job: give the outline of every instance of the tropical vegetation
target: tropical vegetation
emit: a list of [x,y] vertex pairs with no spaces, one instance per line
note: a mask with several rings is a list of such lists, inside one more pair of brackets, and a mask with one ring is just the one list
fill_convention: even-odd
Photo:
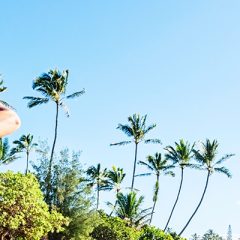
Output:
[[[16,173],[9,171],[0,173],[0,239],[5,240],[11,239],[62,240],[145,240],[149,239],[162,240],[182,240],[181,236],[199,211],[207,191],[210,178],[214,173],[220,173],[230,178],[232,172],[223,164],[234,155],[229,153],[218,159],[219,143],[215,140],[207,140],[199,145],[181,139],[173,145],[167,145],[161,149],[159,145],[155,145],[159,150],[154,153],[150,153],[139,160],[139,143],[162,143],[158,138],[146,138],[150,131],[156,128],[156,124],[147,125],[147,115],[142,115],[135,113],[127,118],[128,124],[118,124],[117,128],[129,137],[129,140],[110,144],[111,146],[124,145],[133,143],[135,148],[132,173],[127,184],[128,176],[122,167],[114,165],[109,169],[100,162],[96,164],[90,163],[86,165],[81,161],[81,150],[74,151],[67,146],[61,149],[56,148],[58,133],[59,109],[62,107],[68,117],[69,112],[64,100],[81,96],[86,90],[77,91],[70,95],[66,94],[69,70],[61,71],[55,69],[42,74],[33,81],[33,89],[40,93],[41,97],[28,96],[23,98],[28,100],[28,107],[30,108],[52,101],[55,105],[55,124],[52,130],[54,135],[52,143],[50,147],[47,141],[35,141],[33,134],[22,135],[10,144],[8,138],[0,139],[0,165],[9,164],[22,158],[26,165],[24,173]],[[187,222],[178,234],[170,229],[169,225],[176,227],[171,220],[180,198],[184,181],[184,173],[187,168],[192,171],[201,170],[206,172],[205,183],[201,197],[195,209]],[[169,196],[160,196],[160,185],[163,186],[162,176],[167,175],[172,177],[180,173],[180,181],[176,197],[172,200],[173,206],[162,229],[154,227],[154,219],[162,217],[162,213],[158,209],[157,203]],[[145,178],[145,182],[154,189],[151,196],[152,202],[149,207],[144,201],[146,197],[141,190],[135,188],[135,182],[139,176],[151,176],[155,178]],[[213,231],[209,231],[201,238],[205,240],[209,236],[213,239],[221,239]],[[4,91],[3,81],[0,81],[0,92]],[[144,173],[138,173],[137,167],[144,169]],[[110,198],[105,201],[105,190]],[[168,181],[174,181],[175,177]],[[199,235],[193,235],[197,239]],[[126,188],[126,184],[131,188]]]

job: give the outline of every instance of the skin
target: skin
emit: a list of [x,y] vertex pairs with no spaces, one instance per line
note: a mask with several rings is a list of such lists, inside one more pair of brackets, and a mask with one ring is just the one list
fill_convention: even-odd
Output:
[[21,124],[20,118],[18,116],[14,111],[8,108],[2,104],[0,102],[0,138],[6,135],[8,135],[10,134],[19,128]]

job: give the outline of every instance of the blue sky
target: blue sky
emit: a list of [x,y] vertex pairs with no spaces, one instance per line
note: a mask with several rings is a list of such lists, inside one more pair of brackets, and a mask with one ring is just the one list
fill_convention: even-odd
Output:
[[[0,96],[16,108],[22,120],[22,128],[11,136],[10,141],[18,138],[21,134],[32,133],[36,138],[47,139],[52,142],[53,135],[54,105],[50,104],[29,110],[22,96],[35,95],[31,87],[34,78],[52,68],[70,69],[68,93],[85,88],[87,93],[77,100],[69,101],[68,105],[71,110],[71,118],[66,119],[64,115],[60,114],[59,138],[57,144],[58,149],[68,145],[71,149],[82,150],[82,162],[88,165],[99,163],[109,168],[113,165],[124,167],[129,176],[124,184],[130,186],[134,146],[120,147],[109,147],[110,143],[127,139],[124,135],[116,129],[117,123],[126,123],[127,117],[135,113],[148,114],[148,124],[157,123],[157,128],[148,136],[161,138],[163,146],[140,146],[139,160],[144,160],[146,155],[154,153],[182,138],[191,142],[209,138],[218,140],[220,144],[219,154],[232,153],[237,154],[225,165],[233,172],[233,178],[229,180],[223,176],[212,176],[206,197],[197,215],[184,234],[188,236],[196,232],[201,234],[211,228],[221,234],[225,234],[230,223],[234,234],[239,234],[240,195],[239,134],[240,110],[239,106],[240,70],[240,31],[239,27],[240,17],[240,1],[208,1],[79,1],[75,0],[67,1],[36,1],[24,0],[1,2],[0,29],[0,71],[9,90]],[[170,226],[178,232],[188,219],[197,204],[204,186],[206,174],[193,171],[187,171],[182,196]],[[159,202],[154,222],[156,226],[163,227],[165,223],[177,192],[179,177],[178,173],[174,180],[162,177]],[[151,205],[151,195],[154,178],[137,179],[136,186],[146,195],[145,206]],[[23,171],[25,167],[24,159],[3,168]],[[105,193],[102,198],[107,201],[110,195]]]

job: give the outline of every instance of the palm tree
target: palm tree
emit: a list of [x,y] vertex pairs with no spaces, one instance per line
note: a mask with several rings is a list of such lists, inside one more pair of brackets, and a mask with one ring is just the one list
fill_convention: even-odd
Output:
[[138,226],[143,224],[150,220],[145,218],[151,214],[149,212],[151,208],[143,209],[142,211],[141,206],[144,199],[143,195],[138,198],[137,199],[137,195],[135,191],[131,191],[130,193],[124,195],[123,193],[119,193],[118,196],[117,202],[116,215],[120,218],[126,220],[129,224],[131,226]]
[[3,140],[1,137],[0,140],[0,165],[2,164],[6,164],[10,163],[15,160],[18,158],[11,152],[10,147],[8,141],[8,139],[6,138]]
[[[123,168],[117,168],[114,166],[113,165],[112,170],[109,170],[107,174],[110,189],[115,189],[116,195],[116,200],[112,210],[110,214],[110,217],[115,210],[117,203],[118,194],[120,193],[121,189],[121,184],[124,179],[126,175],[123,171]],[[108,203],[108,205],[113,205],[109,203]]]
[[137,175],[138,176],[147,176],[152,175],[152,174],[156,176],[156,180],[154,188],[153,201],[153,205],[150,220],[150,224],[151,224],[153,216],[155,209],[156,203],[158,198],[159,188],[159,179],[162,172],[163,172],[164,175],[176,176],[175,175],[170,169],[174,168],[174,166],[173,165],[169,165],[167,160],[166,159],[162,159],[162,157],[161,153],[155,153],[155,155],[153,156],[147,156],[147,162],[141,161],[139,161],[139,164],[144,166],[148,168],[151,172]]
[[13,145],[14,144],[17,146],[13,148],[12,151],[13,154],[18,153],[25,152],[26,154],[26,163],[27,161],[26,168],[26,175],[28,172],[29,158],[30,152],[34,150],[38,145],[38,144],[33,142],[33,135],[29,134],[27,135],[23,135],[17,140],[13,141]]
[[199,151],[193,150],[195,157],[196,161],[200,164],[198,169],[207,170],[207,176],[205,186],[200,200],[195,210],[186,224],[179,234],[180,237],[187,227],[198,210],[202,202],[206,192],[208,186],[209,178],[214,172],[216,172],[224,174],[228,177],[230,178],[231,177],[231,173],[230,172],[227,168],[223,166],[218,166],[222,163],[231,157],[235,155],[233,154],[227,154],[218,160],[216,160],[217,152],[219,144],[216,140],[212,140],[214,141],[212,142],[208,139],[207,138],[206,143],[202,143],[202,149]]
[[134,142],[135,146],[135,151],[134,164],[132,178],[131,191],[133,191],[134,185],[136,167],[137,159],[138,144],[141,142],[148,143],[160,143],[162,142],[158,139],[149,139],[145,140],[145,137],[147,133],[156,127],[156,123],[149,126],[146,126],[146,121],[147,115],[146,115],[142,117],[138,114],[134,114],[133,116],[129,116],[128,119],[129,124],[124,125],[122,124],[118,124],[117,130],[118,129],[125,133],[128,137],[132,138],[132,140],[128,141],[124,141],[117,143],[110,144],[110,146],[120,145],[118,146],[120,146],[128,144]]
[[107,168],[101,170],[101,166],[99,162],[97,166],[98,167],[93,166],[89,167],[86,172],[89,177],[88,181],[90,181],[90,183],[88,185],[91,187],[96,186],[97,196],[97,202],[96,209],[98,209],[99,205],[100,195],[100,191],[103,190],[109,190],[110,188],[109,189],[108,175]]
[[193,164],[190,164],[190,160],[192,159],[193,155],[193,149],[195,144],[191,145],[187,142],[185,143],[183,139],[181,139],[179,143],[175,142],[175,148],[171,146],[168,146],[164,149],[168,152],[165,155],[166,159],[172,161],[174,165],[178,165],[180,167],[181,171],[181,178],[178,193],[172,209],[164,230],[165,232],[167,228],[172,216],[178,201],[181,192],[184,176],[184,169],[187,167],[193,167]]
[[31,108],[43,104],[48,103],[50,100],[56,104],[55,125],[54,137],[51,152],[49,163],[48,172],[46,179],[47,184],[46,199],[47,203],[51,206],[50,192],[52,191],[51,181],[52,179],[52,172],[53,158],[55,146],[57,138],[58,120],[59,109],[61,106],[69,118],[69,112],[67,107],[64,101],[66,99],[71,99],[80,96],[85,93],[85,90],[79,91],[72,94],[66,96],[66,87],[67,89],[69,71],[67,70],[63,71],[62,73],[56,69],[55,70],[51,70],[47,73],[44,73],[34,80],[32,87],[35,90],[41,93],[44,97],[37,97],[27,96],[23,98],[29,100],[28,107]]

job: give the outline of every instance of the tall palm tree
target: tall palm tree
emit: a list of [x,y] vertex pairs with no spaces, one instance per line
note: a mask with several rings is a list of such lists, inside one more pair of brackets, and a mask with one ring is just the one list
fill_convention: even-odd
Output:
[[129,137],[133,139],[129,141],[124,141],[117,143],[110,144],[110,146],[120,145],[118,146],[120,146],[128,144],[133,142],[135,145],[135,151],[134,164],[132,178],[131,191],[133,191],[134,185],[135,176],[137,159],[138,144],[141,142],[148,143],[160,143],[162,142],[158,139],[145,139],[146,134],[150,131],[156,127],[156,123],[149,126],[146,126],[146,121],[147,115],[141,117],[139,114],[133,114],[133,116],[129,116],[128,119],[129,124],[118,124],[117,130],[118,129],[125,133],[125,134]]
[[109,187],[108,175],[107,168],[101,170],[101,164],[99,163],[98,162],[97,167],[93,166],[89,167],[86,172],[89,177],[88,181],[90,181],[89,186],[92,187],[96,186],[97,196],[97,202],[96,209],[98,209],[99,205],[100,195],[100,191],[103,190],[107,190],[111,189]]
[[[115,210],[117,203],[118,194],[120,193],[121,189],[121,185],[126,175],[123,171],[123,168],[117,168],[114,166],[113,165],[112,170],[109,170],[107,174],[110,189],[115,189],[116,195],[116,200],[112,210],[110,214],[110,217],[112,214]],[[107,203],[110,205],[113,205],[111,204]]]
[[151,208],[143,209],[141,209],[141,204],[142,206],[144,198],[142,195],[138,199],[135,191],[131,191],[130,193],[124,195],[123,193],[119,193],[118,196],[117,206],[116,211],[116,215],[120,218],[126,220],[129,224],[131,226],[138,226],[143,224],[150,220],[146,218],[151,214],[149,212]]
[[26,174],[28,173],[29,159],[30,152],[34,150],[38,145],[38,144],[33,142],[33,135],[29,134],[27,135],[23,135],[17,140],[13,141],[13,145],[14,144],[17,146],[13,148],[12,151],[13,154],[24,152],[26,153]]
[[212,142],[208,139],[207,138],[206,143],[202,143],[202,149],[199,151],[193,150],[195,157],[196,161],[200,164],[198,169],[206,170],[207,172],[207,176],[205,186],[200,200],[195,210],[186,224],[179,234],[180,237],[187,227],[198,210],[202,202],[206,192],[208,185],[209,181],[209,177],[215,172],[221,173],[225,175],[230,178],[231,174],[229,170],[225,167],[219,165],[221,164],[228,159],[233,156],[235,155],[233,154],[227,154],[218,160],[216,160],[218,147],[219,145],[217,141],[213,140]]
[[56,108],[55,121],[55,126],[54,137],[50,156],[48,172],[46,180],[47,184],[46,199],[47,203],[51,206],[50,194],[52,190],[51,182],[52,178],[52,173],[53,157],[57,138],[58,122],[58,116],[60,106],[65,112],[68,118],[69,116],[69,112],[67,107],[64,101],[66,99],[71,99],[80,96],[85,93],[85,90],[79,91],[72,94],[66,96],[66,87],[67,89],[69,71],[67,70],[63,71],[62,73],[56,69],[55,70],[51,70],[47,73],[42,74],[34,80],[32,87],[35,90],[41,93],[44,97],[37,97],[27,96],[23,98],[29,100],[28,107],[31,108],[43,104],[48,103],[50,100],[55,103]]
[[193,156],[193,152],[194,146],[196,144],[190,145],[187,141],[186,144],[182,138],[179,143],[175,142],[175,148],[171,146],[168,146],[164,149],[168,152],[165,155],[166,159],[172,161],[174,165],[178,165],[181,171],[181,178],[179,187],[176,199],[175,201],[169,217],[165,227],[164,230],[165,232],[167,228],[172,216],[178,201],[181,192],[184,176],[184,169],[187,167],[193,167],[193,164],[190,163],[190,159],[191,160]]
[[153,204],[150,220],[149,224],[150,223],[151,224],[153,216],[155,209],[156,204],[158,199],[159,187],[159,179],[162,172],[165,175],[175,176],[175,175],[170,169],[174,168],[173,164],[169,165],[167,160],[166,159],[162,159],[162,157],[161,153],[155,153],[155,155],[153,156],[147,156],[147,160],[146,162],[142,161],[139,161],[139,164],[144,166],[148,168],[151,172],[137,175],[138,176],[147,176],[152,175],[152,174],[156,176],[156,180],[154,188],[153,200]]
[[6,138],[3,140],[1,137],[0,140],[0,165],[2,164],[6,164],[10,163],[15,160],[17,159],[16,155],[11,152],[9,142],[8,144],[8,139]]

